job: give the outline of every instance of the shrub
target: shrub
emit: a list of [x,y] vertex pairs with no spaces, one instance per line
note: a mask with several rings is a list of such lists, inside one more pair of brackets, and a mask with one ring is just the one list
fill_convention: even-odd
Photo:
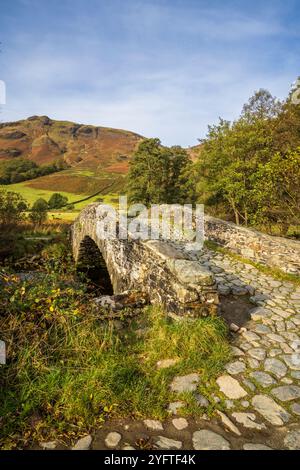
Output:
[[17,224],[23,220],[25,216],[25,212],[28,208],[27,204],[24,198],[19,194],[15,192],[0,190],[0,224],[8,226]]
[[68,198],[59,193],[54,193],[50,198],[48,204],[49,208],[52,209],[59,209],[66,205],[68,201]]
[[41,225],[43,223],[47,220],[47,215],[48,205],[47,201],[42,198],[38,198],[35,202],[32,207],[29,217],[33,224],[37,225]]

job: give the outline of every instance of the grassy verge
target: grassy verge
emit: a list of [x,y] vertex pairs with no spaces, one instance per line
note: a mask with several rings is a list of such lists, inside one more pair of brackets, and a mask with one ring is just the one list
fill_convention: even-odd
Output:
[[281,281],[287,281],[292,283],[297,286],[300,286],[300,276],[292,274],[286,273],[277,268],[272,268],[243,257],[233,252],[228,249],[222,247],[216,243],[207,239],[204,243],[207,248],[213,251],[221,253],[230,257],[235,260],[243,263],[248,264],[254,267],[259,271],[264,274],[271,276],[275,279]]
[[[85,289],[85,285],[74,278],[74,273],[65,252],[48,246],[42,253],[44,261],[42,278],[22,281],[15,274],[2,271],[0,282],[0,337],[7,345],[7,364],[1,367],[0,419],[2,448],[24,447],[35,439],[70,438],[92,429],[110,417],[163,418],[167,416],[167,404],[182,397],[187,403],[185,413],[195,414],[204,412],[197,406],[193,395],[187,394],[181,397],[170,392],[169,384],[175,375],[199,372],[202,382],[217,377],[230,355],[225,324],[220,318],[199,319],[192,323],[184,320],[179,324],[169,320],[159,308],[149,307],[138,317],[127,319],[125,313],[121,325],[101,320],[101,316],[93,310],[91,300]],[[176,365],[165,369],[157,369],[156,361],[169,358],[177,359]]]

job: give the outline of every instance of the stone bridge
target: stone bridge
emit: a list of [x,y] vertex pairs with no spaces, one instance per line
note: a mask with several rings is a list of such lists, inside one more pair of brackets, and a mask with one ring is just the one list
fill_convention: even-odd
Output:
[[142,241],[134,239],[129,235],[127,240],[117,239],[103,239],[97,234],[96,225],[98,204],[91,204],[82,211],[72,227],[72,246],[74,258],[77,265],[89,265],[98,270],[103,294],[117,294],[130,290],[139,291],[147,296],[151,304],[162,304],[168,312],[177,315],[187,315],[193,317],[212,315],[217,312],[218,302],[218,297],[216,285],[213,274],[198,261],[192,259],[191,255],[183,248],[176,247],[174,243],[155,240]]

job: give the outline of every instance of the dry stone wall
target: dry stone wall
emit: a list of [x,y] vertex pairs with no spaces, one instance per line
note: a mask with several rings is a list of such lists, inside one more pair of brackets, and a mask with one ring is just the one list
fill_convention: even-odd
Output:
[[300,242],[280,237],[270,236],[251,229],[235,225],[235,224],[205,215],[205,235],[206,239],[213,241],[248,259],[261,263],[270,267],[276,267],[287,273],[300,275]]

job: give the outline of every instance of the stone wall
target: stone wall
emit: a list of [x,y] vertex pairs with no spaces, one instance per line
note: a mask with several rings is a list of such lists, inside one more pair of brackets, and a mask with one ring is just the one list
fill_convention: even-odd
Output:
[[270,236],[251,229],[235,225],[235,224],[205,215],[205,238],[215,242],[248,259],[261,263],[270,267],[276,267],[287,273],[296,274],[300,275],[300,242],[280,237]]
[[105,261],[115,294],[130,290],[140,291],[147,294],[151,303],[161,304],[171,313],[178,315],[186,315],[194,317],[211,315],[217,313],[218,299],[216,286],[213,274],[198,262],[190,259],[188,255],[176,249],[166,242],[158,241],[141,241],[132,239],[124,240],[115,239],[107,240],[100,239],[97,234],[96,225],[96,215],[97,203],[88,206],[82,211],[72,227],[72,243],[73,253],[76,263],[82,254],[82,250],[89,245],[83,241],[90,237],[96,243]]

